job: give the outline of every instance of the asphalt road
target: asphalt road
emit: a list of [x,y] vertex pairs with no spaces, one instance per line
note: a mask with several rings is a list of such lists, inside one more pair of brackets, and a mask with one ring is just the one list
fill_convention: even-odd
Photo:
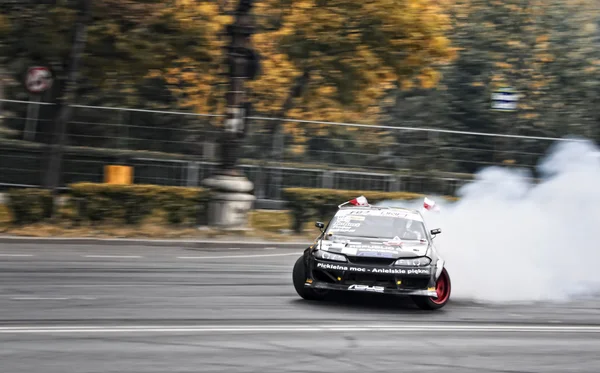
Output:
[[458,299],[439,312],[419,311],[410,302],[372,296],[338,297],[327,302],[306,302],[297,296],[291,284],[291,269],[299,251],[259,248],[249,251],[235,249],[194,249],[143,247],[63,246],[23,244],[0,244],[0,370],[7,373],[128,372],[377,372],[381,371],[442,372],[600,372],[600,300],[584,300],[558,304],[512,305],[485,305]]

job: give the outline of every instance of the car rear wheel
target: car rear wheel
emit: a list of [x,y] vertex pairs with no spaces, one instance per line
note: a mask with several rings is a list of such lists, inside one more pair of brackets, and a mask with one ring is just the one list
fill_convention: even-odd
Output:
[[324,299],[327,292],[326,290],[318,290],[310,288],[304,286],[307,278],[307,270],[305,261],[303,256],[296,261],[293,270],[293,283],[294,287],[297,292],[303,299],[310,300],[320,300]]
[[412,297],[414,303],[420,308],[426,310],[436,310],[441,308],[445,306],[448,301],[450,297],[451,291],[451,282],[450,277],[445,267],[437,280],[436,285],[437,298],[433,297],[429,297],[417,296]]

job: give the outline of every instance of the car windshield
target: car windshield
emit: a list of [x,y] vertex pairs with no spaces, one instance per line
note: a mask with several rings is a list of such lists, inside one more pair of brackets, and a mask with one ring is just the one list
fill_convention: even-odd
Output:
[[360,237],[382,239],[393,239],[397,237],[403,240],[426,240],[427,238],[424,225],[422,221],[416,219],[416,215],[398,211],[364,210],[351,210],[347,211],[341,211],[331,220],[326,233],[326,237],[331,236],[337,236]]

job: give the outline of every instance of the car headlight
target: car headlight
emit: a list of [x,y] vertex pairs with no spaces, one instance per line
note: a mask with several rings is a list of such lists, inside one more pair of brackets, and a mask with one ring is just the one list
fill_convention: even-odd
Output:
[[313,255],[317,258],[327,260],[343,262],[347,262],[347,260],[345,256],[324,251],[320,250],[316,250]]
[[400,259],[394,262],[394,265],[403,266],[407,266],[420,267],[429,265],[431,263],[431,259],[427,257],[420,257],[416,258],[406,258]]

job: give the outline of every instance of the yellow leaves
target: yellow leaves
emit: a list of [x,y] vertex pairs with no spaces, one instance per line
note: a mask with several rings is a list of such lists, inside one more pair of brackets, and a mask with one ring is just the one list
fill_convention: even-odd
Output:
[[[402,78],[393,73],[385,75],[379,73],[383,70],[401,71],[400,66],[409,65],[418,68],[444,62],[456,56],[456,51],[451,49],[449,40],[444,33],[449,24],[448,18],[443,12],[443,7],[434,1],[424,0],[413,0],[399,3],[391,0],[380,0],[367,2],[357,1],[332,1],[322,2],[319,7],[313,7],[314,1],[295,2],[284,19],[285,25],[277,31],[269,34],[270,40],[286,49],[294,60],[303,55],[310,55],[310,59],[303,59],[302,63],[310,65],[313,70],[325,72],[324,77],[330,83],[341,84],[334,70],[353,71],[353,81],[344,82],[344,95],[350,88],[361,106],[368,106],[370,100],[378,98],[377,92],[369,91],[364,87],[374,87],[380,91],[389,88],[393,82]],[[373,39],[372,28],[381,35]],[[407,51],[401,59],[393,55]],[[272,1],[272,7],[278,6],[277,2]],[[434,83],[435,78],[426,80]],[[388,61],[393,61],[391,67]]]
[[521,102],[519,105],[519,109],[522,110],[534,110],[534,107],[525,103]]
[[160,70],[154,69],[152,69],[148,71],[149,72],[145,75],[145,79],[146,78],[152,79],[162,77],[162,73]]
[[310,9],[316,6],[313,0],[301,0],[297,1],[294,1],[293,6],[293,8],[304,10]]
[[[201,14],[204,14],[208,16],[215,16],[219,14],[218,4],[214,3],[201,2],[197,7],[197,12]],[[196,3],[195,0],[186,0],[186,2],[195,3]]]
[[431,68],[425,68],[418,77],[420,82],[420,86],[425,89],[430,89],[436,86],[441,78],[441,74],[437,71],[436,71]]
[[337,91],[337,89],[335,87],[331,86],[325,86],[318,88],[318,93],[321,95],[332,95],[336,93]]
[[555,57],[550,54],[539,54],[537,57],[538,61],[542,62],[543,63],[549,63],[554,61],[555,59]]
[[513,67],[514,66],[510,64],[505,62],[497,62],[496,61],[495,66],[502,69],[512,69]]
[[546,84],[542,81],[535,81],[530,84],[531,89],[534,90],[538,90],[546,86]]
[[11,27],[11,23],[8,17],[4,15],[0,14],[0,37],[5,38],[10,31]]
[[520,7],[516,5],[512,4],[507,4],[506,7],[510,10],[515,13],[518,13],[522,11],[523,9]]
[[525,119],[531,120],[532,119],[538,118],[540,115],[537,113],[527,112],[529,113],[523,113],[519,114],[519,117]]
[[450,48],[451,42],[446,36],[440,35],[433,37],[431,42],[430,43],[430,48],[437,51],[444,51]]
[[491,80],[493,84],[493,88],[497,88],[501,87],[505,85],[506,80],[504,76],[498,74],[494,74],[493,76],[492,74]]
[[538,44],[547,43],[549,40],[549,35],[547,34],[546,34],[536,37],[536,43]]
[[[171,90],[179,99],[179,104],[185,107],[191,108],[198,112],[205,112],[209,111],[208,102],[213,85],[218,81],[218,76],[197,61],[187,58],[182,58],[173,62],[171,67],[162,70],[162,77],[165,81]],[[158,73],[152,72],[153,76]]]
[[403,79],[401,82],[401,89],[405,91],[406,91],[410,90],[414,88],[414,84],[412,80],[410,79]]
[[306,151],[306,147],[307,146],[295,144],[297,145],[294,145],[287,147],[286,151],[287,151],[293,155],[297,156],[304,155]]

